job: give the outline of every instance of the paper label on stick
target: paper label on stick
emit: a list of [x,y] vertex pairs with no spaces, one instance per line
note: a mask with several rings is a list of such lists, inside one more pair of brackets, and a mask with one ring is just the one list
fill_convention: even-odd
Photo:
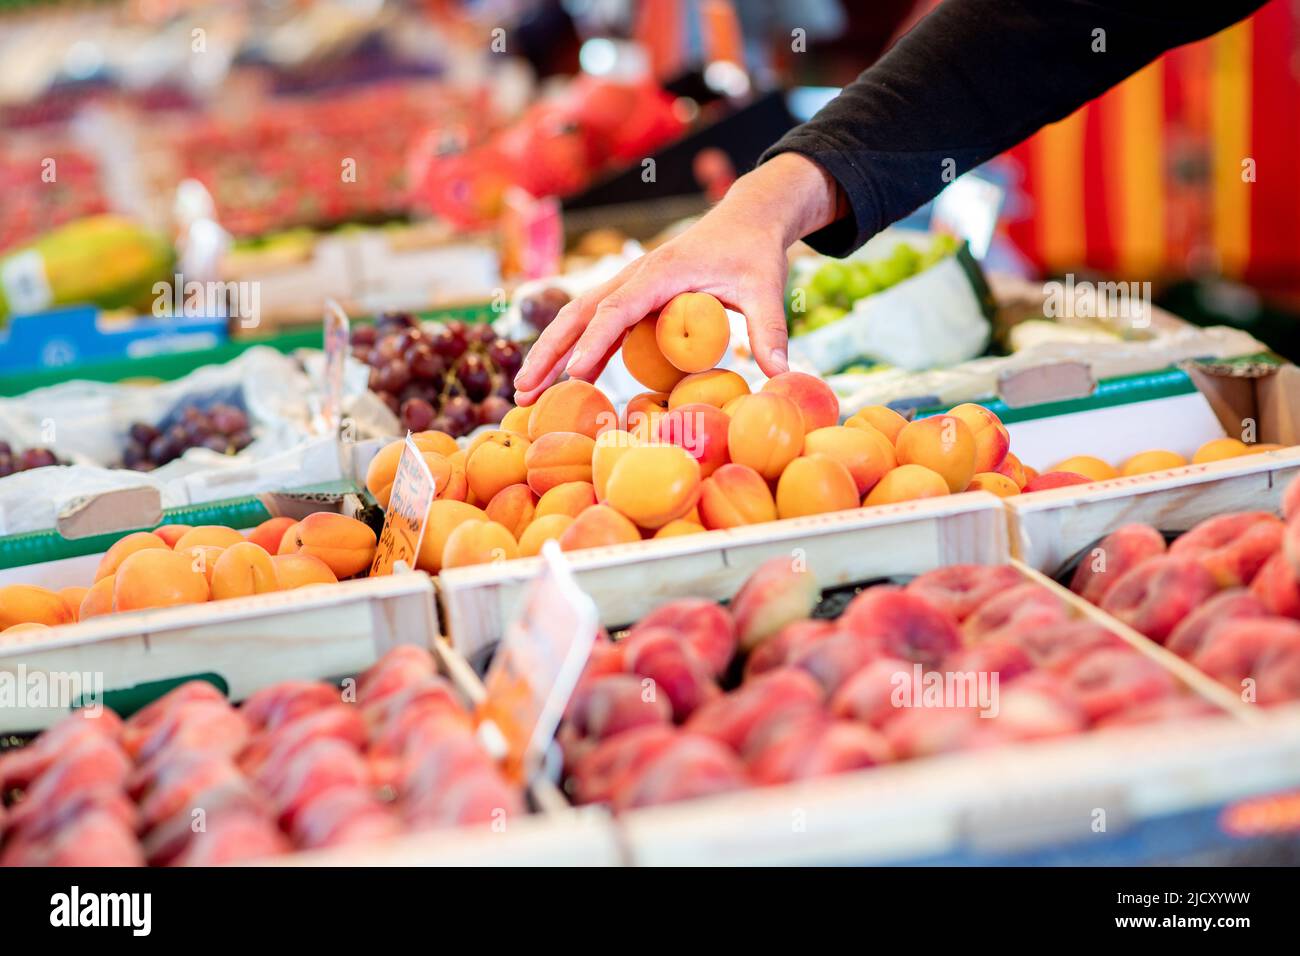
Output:
[[346,361],[350,351],[350,319],[336,301],[327,298],[323,319],[323,348],[325,356],[324,391],[322,402],[322,415],[328,434],[336,434],[341,424]]
[[391,574],[397,561],[403,561],[408,568],[414,568],[424,535],[428,510],[436,494],[435,481],[421,451],[415,444],[408,432],[398,465],[383,526],[369,576]]
[[599,624],[595,602],[579,588],[557,544],[551,540],[543,546],[544,568],[530,586],[519,614],[509,623],[486,679],[486,697],[478,712],[482,736],[501,743],[507,772],[520,781],[530,779],[539,769],[594,644]]

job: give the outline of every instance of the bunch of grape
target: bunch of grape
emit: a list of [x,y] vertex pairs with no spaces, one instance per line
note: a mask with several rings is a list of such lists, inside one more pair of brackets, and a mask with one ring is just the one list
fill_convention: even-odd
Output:
[[17,472],[48,466],[66,464],[47,448],[41,447],[30,447],[20,453],[15,453],[9,442],[0,440],[0,478],[6,477]]
[[253,441],[246,413],[237,407],[223,403],[216,403],[205,409],[193,404],[184,407],[174,423],[157,426],[142,422],[133,423],[128,430],[128,441],[123,456],[123,467],[137,471],[150,471],[179,457],[190,448],[202,447],[224,454],[237,454]]
[[459,438],[481,425],[498,423],[513,406],[514,378],[522,365],[524,352],[520,344],[498,337],[487,324],[468,324],[455,320],[434,328],[425,328],[412,316],[405,313],[382,314],[373,325],[356,326],[351,333],[353,357],[371,366],[369,386],[400,419],[403,427],[412,431],[437,429]]
[[540,333],[552,322],[562,307],[570,301],[569,295],[556,286],[548,286],[521,298],[519,302],[521,317],[533,328]]

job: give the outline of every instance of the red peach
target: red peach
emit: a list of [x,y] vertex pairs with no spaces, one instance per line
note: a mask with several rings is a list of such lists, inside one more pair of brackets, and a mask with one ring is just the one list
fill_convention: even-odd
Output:
[[1022,583],[1024,578],[1010,565],[996,565],[992,566],[963,564],[941,567],[918,576],[906,586],[907,590],[922,597],[934,605],[948,612],[959,622],[964,621],[989,599]]
[[1267,617],[1271,611],[1259,598],[1257,594],[1240,588],[1230,588],[1219,593],[1191,612],[1173,629],[1166,643],[1167,648],[1185,659],[1191,659],[1196,655],[1216,628],[1227,621]]
[[1009,589],[987,601],[964,622],[964,630],[968,640],[974,642],[998,639],[1016,639],[1021,635],[1033,630],[1064,622],[1069,616],[1067,607],[1056,594],[1033,582],[1026,582]]
[[705,737],[681,733],[667,746],[649,758],[637,769],[623,776],[610,795],[611,807],[617,812],[635,808],[720,794],[748,788],[750,783],[743,766],[734,754],[717,742]]
[[754,730],[767,719],[822,709],[823,690],[810,675],[801,670],[782,667],[763,673],[731,693],[713,698],[695,711],[685,725],[687,731],[710,737],[731,747],[737,754],[746,750]]
[[720,677],[726,672],[737,647],[737,638],[735,624],[729,611],[712,600],[686,597],[673,600],[645,615],[631,631],[631,636],[646,628],[666,627],[674,631],[704,659],[714,675]]
[[1080,562],[1071,580],[1070,590],[1092,603],[1099,604],[1112,584],[1120,579],[1128,570],[1150,557],[1165,553],[1166,545],[1163,535],[1148,525],[1130,524],[1116,529],[1100,541]]
[[1169,549],[1169,554],[1196,556],[1211,573],[1222,587],[1248,585],[1265,562],[1281,547],[1285,525],[1269,512],[1255,511],[1219,515],[1202,522],[1175,540]]
[[1250,586],[1250,590],[1264,608],[1276,615],[1300,619],[1300,580],[1283,553],[1277,552],[1269,559],[1255,576]]
[[968,426],[976,444],[975,473],[996,472],[1009,451],[1010,441],[1009,433],[996,414],[984,407],[972,402],[953,407],[948,414],[961,420]]
[[761,784],[778,784],[830,775],[880,765],[893,759],[893,751],[887,740],[877,732],[858,723],[817,717],[799,722],[791,729],[775,735],[765,746],[755,751],[747,760],[747,765],[754,780]]
[[1186,616],[1217,592],[1218,586],[1212,575],[1194,556],[1167,554],[1149,558],[1132,568],[1110,587],[1100,605],[1106,611],[1152,640],[1163,643]]
[[892,585],[878,585],[864,590],[851,601],[839,619],[839,628],[876,645],[881,655],[896,657],[934,667],[962,642],[956,621],[947,613],[917,594]]
[[685,720],[696,708],[719,692],[713,680],[709,664],[673,630],[665,627],[639,629],[627,638],[624,654],[625,669],[630,672],[653,681],[654,685],[648,692],[652,695],[663,693],[671,704],[674,719],[679,722]]
[[748,653],[791,622],[809,616],[821,595],[815,577],[807,570],[796,566],[795,559],[788,557],[776,557],[765,562],[750,575],[732,600],[731,609],[736,626],[741,648]]
[[789,398],[798,406],[803,418],[806,432],[837,425],[839,420],[839,401],[833,390],[818,377],[797,371],[790,371],[773,376],[761,387],[761,393],[776,394]]

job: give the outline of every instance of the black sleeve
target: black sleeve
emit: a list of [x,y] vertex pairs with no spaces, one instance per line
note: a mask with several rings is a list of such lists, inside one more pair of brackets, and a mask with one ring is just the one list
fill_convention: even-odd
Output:
[[1044,125],[1064,117],[1171,48],[1210,35],[1256,11],[1265,0],[1215,0],[1209,3],[1155,0],[945,0],[806,124],[792,130],[762,156],[760,163],[782,152],[797,152],[821,164],[842,186],[852,214],[806,238],[818,251],[835,256],[847,255],[881,229],[931,199],[946,185],[945,166],[959,175],[1013,146]]

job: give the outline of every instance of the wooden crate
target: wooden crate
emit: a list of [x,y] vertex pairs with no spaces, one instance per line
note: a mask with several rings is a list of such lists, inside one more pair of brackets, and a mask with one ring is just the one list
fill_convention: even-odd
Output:
[[[999,499],[985,491],[768,523],[674,538],[567,553],[579,586],[595,599],[604,625],[614,627],[631,623],[655,607],[677,596],[728,598],[761,562],[786,554],[804,560],[822,587],[883,575],[917,573],[943,563],[999,563],[1008,557],[1005,511]],[[473,663],[480,666],[519,607],[529,582],[542,567],[538,557],[443,571],[437,583],[444,629],[453,646]]]
[[1006,500],[1011,519],[1011,546],[1016,556],[1032,567],[1053,575],[1074,556],[1123,524],[1147,523],[1163,531],[1183,531],[1208,518],[1234,510],[1278,510],[1284,488],[1300,474],[1300,446],[1287,449],[1102,482],[1091,485],[1064,487]]

